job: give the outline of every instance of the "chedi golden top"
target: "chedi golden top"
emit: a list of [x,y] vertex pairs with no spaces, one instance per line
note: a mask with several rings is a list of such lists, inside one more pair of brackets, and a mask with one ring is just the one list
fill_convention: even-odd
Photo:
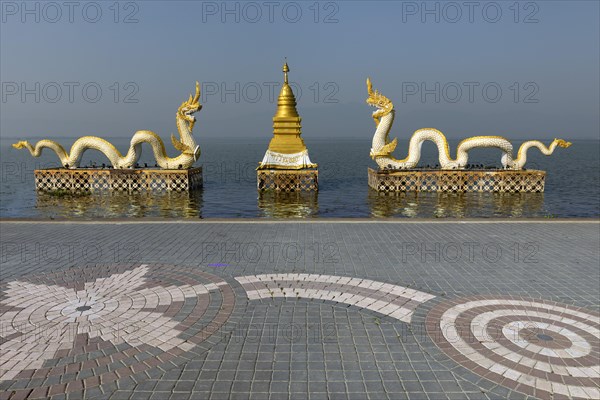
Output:
[[273,118],[273,137],[270,142],[269,147],[263,159],[259,164],[258,169],[292,169],[315,168],[318,166],[312,163],[309,158],[307,149],[304,142],[301,137],[301,118],[298,113],[296,107],[296,99],[288,81],[289,66],[287,62],[283,65],[284,81],[278,99],[278,105],[277,110]]

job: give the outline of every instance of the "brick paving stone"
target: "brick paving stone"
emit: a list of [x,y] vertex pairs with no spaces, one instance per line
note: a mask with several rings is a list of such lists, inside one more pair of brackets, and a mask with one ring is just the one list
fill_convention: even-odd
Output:
[[[118,295],[119,285],[133,290],[137,284],[146,296],[120,302],[115,309],[129,322],[154,309],[164,318],[122,333],[119,344],[114,336],[100,334],[101,342],[87,343],[96,333],[76,337],[69,351],[48,349],[41,364],[31,357],[28,365],[5,363],[9,358],[2,354],[0,389],[17,398],[49,391],[50,398],[253,398],[486,399],[521,399],[566,391],[567,395],[593,398],[600,389],[600,354],[592,337],[598,326],[600,287],[600,231],[596,222],[568,222],[355,223],[324,221],[316,223],[127,223],[119,225],[104,223],[37,223],[1,222],[0,315],[14,320],[26,305],[43,298],[54,304],[69,288],[85,297],[86,283],[103,282]],[[477,345],[467,339],[460,347],[436,330],[439,324],[474,320],[489,330],[496,326],[504,336]],[[542,354],[557,354],[564,366],[560,386],[528,381],[522,365]],[[70,310],[31,309],[32,320],[42,324],[47,315],[64,319],[92,316],[100,310],[67,311],[86,306],[73,298]],[[16,349],[19,343],[40,344],[21,330],[1,346]],[[485,358],[510,368],[487,374]],[[461,304],[473,304],[472,311],[452,313]],[[520,310],[521,322],[502,312]],[[244,249],[260,249],[258,259]],[[285,250],[300,249],[298,258]],[[147,264],[147,277],[137,272]],[[458,260],[451,251],[462,249]],[[537,323],[533,330],[522,322]],[[209,267],[215,262],[227,267]],[[484,334],[473,330],[471,337]],[[519,300],[526,304],[505,303]],[[224,306],[228,315],[219,314]]]

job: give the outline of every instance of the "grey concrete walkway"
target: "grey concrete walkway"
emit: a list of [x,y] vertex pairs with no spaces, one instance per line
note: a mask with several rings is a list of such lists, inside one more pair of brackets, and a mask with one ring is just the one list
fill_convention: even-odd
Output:
[[322,221],[314,222],[131,222],[113,223],[1,222],[0,303],[1,323],[0,398],[40,397],[65,398],[264,398],[481,399],[573,397],[591,398],[600,393],[600,225],[594,221],[488,222],[424,222]]

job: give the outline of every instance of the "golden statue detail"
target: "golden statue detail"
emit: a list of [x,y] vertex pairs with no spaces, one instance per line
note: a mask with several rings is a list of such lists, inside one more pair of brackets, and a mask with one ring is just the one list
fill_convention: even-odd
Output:
[[448,143],[443,133],[436,129],[426,128],[415,131],[410,140],[408,155],[405,159],[399,160],[391,156],[397,145],[397,138],[390,142],[388,136],[394,120],[395,112],[393,103],[386,97],[377,91],[373,91],[371,81],[367,78],[368,97],[366,103],[377,109],[372,115],[376,125],[376,130],[372,141],[371,156],[382,169],[411,169],[416,167],[420,159],[422,143],[428,140],[434,142],[438,149],[439,162],[442,169],[463,169],[468,163],[468,151],[474,148],[499,148],[502,152],[501,164],[507,169],[519,170],[523,169],[527,159],[527,151],[532,147],[537,147],[544,155],[551,155],[557,147],[568,148],[572,143],[557,138],[547,147],[542,142],[535,140],[526,141],[520,146],[516,159],[513,158],[513,146],[506,138],[498,136],[478,136],[465,139],[459,143],[455,159],[451,158]]
[[273,118],[273,137],[270,142],[268,149],[263,159],[259,164],[258,169],[293,169],[316,168],[318,165],[311,162],[304,142],[301,137],[301,118],[296,109],[296,100],[293,92],[288,82],[288,73],[290,70],[286,61],[283,67],[284,77],[284,82],[278,100],[278,107],[276,113]]
[[192,132],[196,119],[193,114],[199,111],[203,106],[199,103],[200,93],[200,87],[197,81],[195,96],[190,95],[188,100],[183,102],[178,109],[176,116],[176,122],[179,135],[179,139],[171,135],[172,144],[181,154],[173,158],[168,157],[162,139],[152,131],[146,130],[137,131],[132,137],[128,153],[124,156],[109,142],[102,138],[91,136],[81,137],[74,142],[69,153],[57,142],[50,140],[40,140],[33,146],[26,141],[21,141],[12,145],[17,149],[27,148],[34,157],[40,157],[43,148],[48,148],[56,153],[64,167],[73,169],[78,168],[83,154],[88,149],[98,150],[106,156],[115,169],[122,169],[133,168],[141,156],[141,144],[146,143],[151,145],[157,165],[164,169],[189,169],[200,156],[200,148],[195,142]]

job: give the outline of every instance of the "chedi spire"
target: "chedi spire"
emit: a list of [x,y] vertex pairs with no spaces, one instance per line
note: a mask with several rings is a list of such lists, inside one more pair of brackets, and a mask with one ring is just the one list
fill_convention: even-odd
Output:
[[315,168],[318,166],[312,163],[309,158],[307,149],[304,142],[301,137],[301,118],[298,113],[296,107],[296,99],[288,81],[288,73],[290,70],[286,61],[283,66],[284,80],[278,99],[277,109],[273,119],[273,137],[270,142],[269,147],[263,159],[259,164],[258,169],[292,169]]

